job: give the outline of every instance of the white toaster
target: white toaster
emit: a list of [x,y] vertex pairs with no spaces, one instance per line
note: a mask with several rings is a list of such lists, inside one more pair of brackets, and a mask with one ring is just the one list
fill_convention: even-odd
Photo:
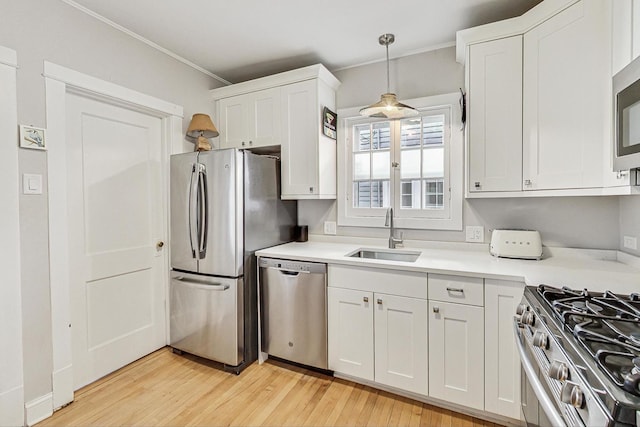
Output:
[[511,258],[530,259],[538,260],[542,258],[542,246],[540,232],[533,230],[521,230],[495,229],[492,233],[490,247],[490,254],[497,257]]

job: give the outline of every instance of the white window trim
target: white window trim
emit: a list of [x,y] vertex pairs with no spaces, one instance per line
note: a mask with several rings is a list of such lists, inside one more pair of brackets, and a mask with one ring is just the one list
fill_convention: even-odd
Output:
[[[461,111],[459,105],[459,92],[401,101],[420,110],[424,110],[438,108],[449,109],[450,113],[449,133],[450,137],[449,146],[448,166],[450,191],[450,203],[449,216],[445,218],[403,218],[399,216],[395,218],[395,224],[398,228],[440,230],[462,230],[463,192],[463,133],[461,125]],[[338,170],[338,196],[337,200],[338,216],[338,226],[375,227],[384,228],[384,208],[372,209],[369,216],[355,216],[350,213],[348,198],[353,190],[347,175],[350,170],[349,159],[348,129],[352,122],[363,119],[359,114],[359,108],[348,108],[338,110],[339,123],[338,130],[339,135],[337,152]],[[394,194],[394,199],[400,197]]]

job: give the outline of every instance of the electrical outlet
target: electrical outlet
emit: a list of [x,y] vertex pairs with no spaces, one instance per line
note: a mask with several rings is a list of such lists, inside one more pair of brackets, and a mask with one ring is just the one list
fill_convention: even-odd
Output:
[[325,221],[324,224],[324,234],[331,235],[336,235],[336,222],[334,221]]
[[628,249],[637,250],[637,237],[625,236],[623,238],[623,246]]
[[466,226],[466,242],[484,243],[484,226]]

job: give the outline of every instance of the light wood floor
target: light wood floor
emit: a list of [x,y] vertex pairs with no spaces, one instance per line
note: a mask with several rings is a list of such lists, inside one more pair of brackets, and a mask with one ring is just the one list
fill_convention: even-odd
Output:
[[222,371],[217,365],[186,355],[174,355],[169,348],[164,348],[121,369],[76,392],[74,402],[37,425],[40,426],[271,426],[495,426],[495,424],[374,389],[279,362],[269,361],[262,365],[254,363],[238,376]]

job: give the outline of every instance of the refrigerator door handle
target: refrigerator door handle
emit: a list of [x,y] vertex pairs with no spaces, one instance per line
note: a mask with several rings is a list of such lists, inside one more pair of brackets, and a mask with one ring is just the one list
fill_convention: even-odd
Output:
[[191,281],[181,276],[173,278],[175,280],[180,282],[180,283],[192,288],[205,290],[212,291],[224,291],[228,290],[231,286],[217,283],[206,284],[202,282],[198,281]]
[[209,208],[208,197],[208,190],[206,168],[204,164],[198,164],[198,247],[199,259],[204,259],[206,256],[207,247],[208,225]]
[[197,199],[198,195],[197,193],[199,178],[197,174],[197,164],[193,164],[189,188],[188,214],[189,222],[189,237],[191,250],[193,258],[197,258],[194,244],[198,239],[197,231],[199,222],[197,215]]

